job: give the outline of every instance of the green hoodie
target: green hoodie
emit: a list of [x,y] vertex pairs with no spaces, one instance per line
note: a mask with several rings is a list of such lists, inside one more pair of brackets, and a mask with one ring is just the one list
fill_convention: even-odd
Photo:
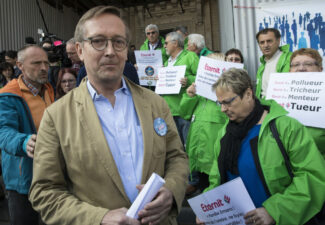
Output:
[[[282,51],[282,53],[277,63],[276,70],[276,72],[280,73],[281,72],[289,72],[290,68],[290,60],[292,53],[289,49],[290,49],[290,45],[285,45],[280,47],[280,51]],[[266,63],[265,58],[263,55],[260,59],[261,64],[259,68],[258,69],[256,77],[256,90],[255,95],[259,98],[261,98],[262,80],[262,78]]]
[[[160,36],[158,41],[159,41],[157,46],[156,46],[155,50],[161,50],[162,54],[163,65],[168,59],[168,55],[167,57],[166,51],[164,47],[164,45],[165,41],[163,37]],[[141,45],[140,50],[149,50],[149,41],[147,38],[144,43]]]
[[[165,99],[169,106],[173,116],[178,116],[180,115],[179,110],[180,102],[182,98],[182,96],[185,92],[186,88],[192,84],[195,80],[195,78],[197,71],[199,60],[199,59],[196,53],[190,51],[184,50],[182,50],[175,63],[174,66],[184,65],[186,66],[185,77],[188,78],[188,82],[186,87],[182,87],[179,94],[167,95],[163,95],[161,96]],[[165,66],[168,66],[168,59],[165,64]]]
[[[270,107],[270,110],[262,123],[259,134],[256,167],[264,179],[269,192],[271,195],[263,204],[263,206],[275,221],[277,225],[304,224],[316,214],[320,210],[324,203],[325,199],[325,162],[317,148],[312,138],[305,127],[296,120],[290,117],[286,116],[287,112],[273,100],[262,101],[261,103]],[[210,186],[205,191],[210,190],[220,185],[220,175],[218,172],[218,164],[217,159],[220,152],[220,139],[225,135],[226,124],[218,136],[215,146],[215,152],[216,156],[209,176]],[[293,181],[287,171],[282,154],[269,128],[269,122],[276,118],[276,126],[281,139],[289,157],[293,170],[294,176]]]

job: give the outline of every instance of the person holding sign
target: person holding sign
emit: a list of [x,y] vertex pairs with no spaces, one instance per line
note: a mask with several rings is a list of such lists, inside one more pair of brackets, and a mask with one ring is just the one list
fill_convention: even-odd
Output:
[[157,25],[153,24],[149,24],[145,29],[145,33],[147,38],[143,44],[141,45],[140,50],[161,50],[162,54],[163,63],[165,63],[167,61],[168,57],[165,50],[164,45],[165,41],[163,37],[159,36],[159,30]]
[[[321,72],[323,71],[322,62],[322,58],[317,50],[309,48],[302,48],[298,50],[297,50],[292,54],[291,59],[290,68],[290,72]],[[324,158],[325,156],[325,129],[320,128],[308,127],[307,128],[308,130],[311,135],[314,139],[318,148],[321,152]]]
[[[216,138],[215,132],[223,127],[227,120],[226,114],[222,113],[220,107],[216,106],[215,102],[204,97],[197,95],[195,83],[191,83],[193,84],[187,88],[186,93],[184,93],[180,104],[180,111],[181,117],[191,121],[188,136],[186,142],[186,151],[189,157],[190,168],[191,174],[189,180],[189,184],[185,193],[189,195],[195,192],[199,189],[201,192],[209,186],[208,176],[212,166],[214,157],[213,148]],[[207,57],[222,61],[224,61],[225,57],[223,53],[212,53]]]
[[175,32],[171,32],[166,35],[165,47],[166,51],[169,56],[169,60],[165,62],[164,66],[177,66],[184,65],[186,66],[185,77],[180,80],[182,87],[179,94],[169,95],[161,95],[166,101],[169,106],[173,116],[180,136],[182,140],[183,144],[185,143],[189,126],[189,122],[180,117],[180,112],[179,107],[182,96],[186,89],[188,87],[194,82],[197,71],[199,60],[198,56],[194,52],[188,51],[184,49],[184,42],[183,38],[179,33]]
[[[205,190],[210,190],[219,185],[236,178],[241,177],[249,194],[255,205],[256,209],[244,214],[245,224],[263,225],[276,224],[282,225],[295,224],[304,224],[319,212],[325,201],[325,162],[306,128],[296,120],[287,116],[287,111],[273,100],[260,100],[254,96],[250,77],[245,70],[232,68],[224,72],[217,82],[212,86],[218,99],[217,104],[221,106],[221,110],[228,116],[229,121],[219,133],[215,146],[216,157],[209,176],[210,186]],[[270,130],[271,124],[275,126],[288,158],[287,162]],[[286,162],[291,164],[292,172],[286,166]]]

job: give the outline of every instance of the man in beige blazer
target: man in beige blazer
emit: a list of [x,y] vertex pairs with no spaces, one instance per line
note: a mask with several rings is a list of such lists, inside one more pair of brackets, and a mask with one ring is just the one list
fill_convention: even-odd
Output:
[[[35,210],[39,212],[44,222],[49,225],[54,224],[66,225],[83,224],[95,225],[104,224],[176,224],[176,217],[181,207],[185,191],[188,172],[187,158],[185,154],[168,106],[162,98],[152,92],[134,84],[122,76],[125,61],[127,57],[128,30],[120,17],[118,9],[107,6],[100,6],[90,10],[80,19],[75,32],[76,46],[79,57],[84,62],[88,76],[88,80],[84,80],[79,87],[70,92],[46,110],[39,129],[34,157],[33,178],[29,197]],[[125,215],[132,202],[130,192],[137,192],[135,185],[129,185],[135,180],[124,181],[136,172],[132,170],[123,171],[127,155],[116,160],[119,150],[128,145],[129,141],[113,143],[120,139],[129,123],[125,123],[132,115],[136,115],[137,124],[131,124],[139,128],[130,139],[138,139],[129,147],[136,150],[132,161],[137,169],[141,161],[140,174],[136,174],[139,183],[144,184],[154,172],[163,177],[166,183],[159,191],[155,199],[149,203],[140,211],[138,220],[130,218]],[[111,140],[107,130],[112,128],[106,125],[112,122],[116,123],[119,128],[118,134]],[[111,117],[112,110],[116,110],[125,103],[129,110]],[[122,102],[121,98],[132,96],[128,101]],[[103,105],[110,110],[101,111]]]

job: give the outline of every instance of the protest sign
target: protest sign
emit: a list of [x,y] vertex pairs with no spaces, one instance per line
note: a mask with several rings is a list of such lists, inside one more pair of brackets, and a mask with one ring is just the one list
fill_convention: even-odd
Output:
[[179,94],[181,88],[180,79],[184,77],[186,68],[186,66],[168,66],[170,67],[165,67],[159,68],[158,75],[158,79],[155,91],[158,94]]
[[209,191],[188,200],[191,207],[198,218],[207,225],[211,225],[216,224],[220,225],[235,224],[245,224],[244,215],[248,212],[255,209],[255,207],[247,191],[241,178],[239,177],[215,188]]
[[155,86],[156,84],[156,78],[158,74],[158,68],[162,67],[163,66],[161,50],[148,50],[146,51],[143,50],[139,51],[135,51],[135,55],[138,69],[138,73],[140,84],[141,85],[151,86]]
[[206,57],[202,56],[200,59],[195,82],[196,86],[196,94],[200,95],[213,101],[216,101],[217,99],[215,94],[212,90],[212,85],[218,80],[222,73],[223,72],[230,68],[237,68],[242,69],[244,65],[239,63],[236,63],[221,61]]
[[290,116],[296,119],[306,126],[325,128],[325,122],[324,118],[325,112],[325,73],[313,72],[305,72],[303,73],[273,73],[271,74],[267,91],[266,99],[273,99],[276,101],[288,111]]

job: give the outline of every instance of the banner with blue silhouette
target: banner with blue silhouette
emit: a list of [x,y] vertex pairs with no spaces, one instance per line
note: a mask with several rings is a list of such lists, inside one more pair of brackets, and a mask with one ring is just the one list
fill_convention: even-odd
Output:
[[281,34],[281,45],[290,44],[290,50],[294,51],[301,48],[312,48],[318,50],[321,56],[325,56],[325,0],[310,0],[306,1],[288,0],[287,1],[263,3],[257,4],[256,11],[256,25],[257,31],[267,28],[275,28],[279,30]]

